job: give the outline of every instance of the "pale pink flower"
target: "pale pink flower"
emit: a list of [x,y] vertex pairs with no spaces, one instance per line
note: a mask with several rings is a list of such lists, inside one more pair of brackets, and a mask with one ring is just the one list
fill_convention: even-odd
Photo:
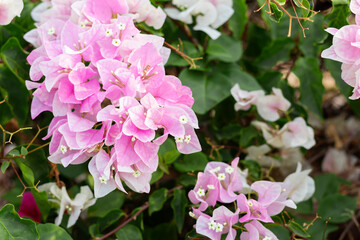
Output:
[[274,95],[267,95],[263,97],[259,97],[256,104],[259,115],[264,119],[272,122],[277,120],[281,117],[280,116],[279,112],[283,112],[287,111],[290,107],[291,105],[289,101],[283,96],[281,89],[276,88],[272,88]]
[[0,3],[0,25],[6,25],[10,23],[14,18],[15,16],[19,16],[20,18],[20,13],[22,12],[24,5],[22,0],[1,0]]
[[243,110],[249,110],[251,106],[252,105],[256,105],[257,100],[265,95],[264,91],[263,90],[251,91],[247,91],[240,89],[240,88],[239,84],[235,84],[231,90],[231,93],[234,98],[236,101],[235,106],[234,106],[236,111]]
[[246,228],[247,232],[242,232],[240,236],[240,240],[257,240],[261,239],[266,240],[278,240],[278,237],[277,239],[276,235],[266,228],[259,222],[255,220],[254,220],[249,223],[245,224],[244,227]]

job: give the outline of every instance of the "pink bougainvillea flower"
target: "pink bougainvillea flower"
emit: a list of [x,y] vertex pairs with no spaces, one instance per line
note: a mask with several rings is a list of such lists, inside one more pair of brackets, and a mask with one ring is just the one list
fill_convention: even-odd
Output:
[[243,186],[242,182],[243,182],[238,166],[239,158],[236,158],[232,161],[231,166],[225,163],[219,162],[212,162],[208,163],[204,171],[205,174],[214,176],[217,179],[219,187],[219,195],[217,200],[224,203],[229,203],[233,201],[237,198],[237,194],[234,192],[238,192],[242,190]]
[[242,222],[247,222],[254,219],[259,220],[263,222],[273,222],[267,211],[267,209],[265,205],[260,202],[253,199],[248,200],[244,194],[240,194],[237,199],[237,206],[241,213],[246,213],[245,215],[241,217],[239,221]]
[[247,232],[242,232],[240,236],[240,240],[260,240],[258,239],[267,240],[278,240],[278,237],[277,239],[276,235],[266,228],[259,222],[255,220],[254,220],[249,223],[245,224],[244,227],[246,228]]
[[225,207],[224,206],[220,206],[213,211],[212,217],[205,214],[199,216],[196,222],[196,232],[203,235],[208,237],[213,240],[220,240],[223,234],[227,234],[226,240],[234,240],[236,236],[236,230],[231,227],[238,222],[238,217],[239,209],[234,213]]
[[284,144],[284,146],[290,148],[302,146],[307,149],[309,149],[315,145],[314,132],[314,131],[311,127],[307,126],[305,121],[302,117],[297,117],[292,121],[285,124],[283,128],[287,129],[286,130],[282,135],[282,140]]
[[32,219],[34,221],[40,223],[41,221],[41,213],[36,202],[32,193],[30,192],[25,192],[23,195],[23,197],[20,205],[20,209],[18,212],[19,216],[22,217],[28,217]]
[[256,104],[259,115],[264,119],[272,122],[278,120],[280,117],[279,111],[287,111],[290,107],[291,105],[289,101],[285,98],[284,97],[281,90],[277,88],[272,88],[274,95],[267,95],[263,97],[259,97]]
[[24,5],[22,0],[1,0],[0,3],[0,25],[6,25],[10,23],[16,15],[20,17],[20,13],[22,12]]
[[247,91],[240,89],[240,88],[239,84],[235,84],[231,90],[232,95],[236,101],[235,106],[234,106],[236,111],[243,110],[249,110],[251,106],[252,105],[256,105],[258,98],[262,98],[265,94],[263,90],[251,91]]
[[197,204],[200,203],[199,210],[202,211],[206,210],[209,205],[214,207],[218,199],[220,189],[219,188],[219,182],[217,178],[215,176],[206,174],[200,172],[199,174],[198,172],[198,177],[197,182],[194,189],[190,191],[188,195],[190,200],[193,204]]

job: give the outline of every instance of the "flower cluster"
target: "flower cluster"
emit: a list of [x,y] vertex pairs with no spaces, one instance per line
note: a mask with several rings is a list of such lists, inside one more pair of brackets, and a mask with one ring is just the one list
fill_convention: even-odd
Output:
[[212,39],[216,39],[222,34],[215,29],[219,28],[222,25],[233,15],[234,11],[232,8],[232,0],[172,0],[172,4],[178,8],[166,8],[165,11],[169,17],[183,22],[187,24],[192,24],[194,16],[196,20],[196,25],[192,28],[195,30],[202,31],[209,35]]
[[[252,125],[261,131],[266,143],[260,146],[251,146],[247,148],[249,155],[244,159],[249,160],[255,160],[265,167],[280,167],[280,162],[271,157],[264,156],[272,150],[269,146],[280,150],[280,156],[285,159],[289,157],[296,160],[291,162],[296,164],[293,167],[294,170],[297,162],[301,162],[302,156],[298,148],[303,147],[309,149],[315,145],[314,132],[313,128],[307,125],[305,121],[302,117],[298,117],[288,122],[281,127],[272,125],[268,123],[260,121],[253,121]],[[242,110],[246,111],[250,109],[252,105],[255,105],[258,113],[263,119],[272,122],[279,120],[281,116],[281,113],[288,111],[291,105],[289,101],[284,97],[280,89],[274,88],[272,90],[274,94],[266,95],[263,90],[249,91],[242,90],[237,83],[231,90],[232,95],[236,101],[235,106],[235,111]]]
[[20,13],[22,12],[24,5],[22,0],[1,0],[0,3],[0,25],[6,25],[10,23],[14,18],[15,16],[19,16],[20,18]]
[[[220,162],[212,162],[207,165],[203,173],[199,173],[195,188],[189,192],[189,198],[193,204],[200,204],[198,208],[189,213],[193,218],[197,219],[195,228],[197,233],[208,237],[213,240],[220,240],[222,234],[227,234],[226,240],[234,240],[237,234],[236,229],[241,229],[238,223],[244,224],[246,231],[241,231],[240,240],[261,239],[267,239],[276,240],[277,238],[272,232],[264,227],[261,223],[269,223],[273,222],[271,217],[282,212],[285,207],[296,208],[296,203],[309,199],[314,194],[315,186],[313,179],[309,176],[310,170],[301,171],[301,165],[299,164],[296,172],[291,174],[282,182],[256,181],[249,186],[246,181],[247,171],[242,171],[237,167],[239,158],[235,158],[230,165]],[[210,206],[214,208],[217,203],[223,203],[228,204],[236,201],[236,208],[234,212],[222,205],[214,209],[212,216],[207,215],[203,212]]]
[[59,225],[61,224],[64,213],[66,213],[70,215],[67,225],[68,228],[74,225],[82,212],[91,206],[95,204],[96,200],[94,197],[92,192],[88,186],[82,186],[79,193],[75,197],[73,200],[70,198],[64,186],[60,189],[56,184],[57,183],[47,183],[40,186],[38,188],[39,191],[44,191],[48,194],[49,201],[54,202],[59,207],[58,211],[58,215],[55,220],[55,224]]
[[136,192],[149,192],[152,173],[158,168],[158,148],[170,135],[174,137],[179,151],[186,154],[202,150],[194,130],[198,125],[197,117],[191,108],[194,102],[191,90],[181,84],[180,79],[165,74],[164,65],[171,51],[163,47],[164,38],[152,35],[142,34],[134,24],[134,20],[141,20],[158,27],[163,20],[157,16],[159,11],[152,6],[149,1],[103,0],[66,1],[53,1],[50,9],[47,1],[37,8],[33,15],[40,20],[36,29],[28,33],[25,38],[37,47],[26,59],[31,64],[30,75],[31,81],[26,82],[28,89],[35,89],[31,109],[32,119],[44,111],[51,111],[54,116],[45,139],[52,137],[49,149],[50,154],[49,161],[67,166],[71,164],[80,164],[92,158],[89,164],[89,170],[94,179],[96,197],[102,197],[117,188],[125,192],[122,182]]
[[356,0],[352,0],[350,4],[350,9],[355,15],[356,25],[348,25],[343,27],[339,29],[333,28],[328,28],[325,30],[333,36],[333,45],[327,49],[322,52],[321,57],[331,59],[336,61],[343,62],[341,67],[342,71],[341,76],[344,81],[350,86],[354,87],[352,96],[349,98],[353,100],[360,98],[360,79],[359,75],[360,65],[359,61],[360,59],[360,41],[358,38],[358,34],[360,30],[360,1]]

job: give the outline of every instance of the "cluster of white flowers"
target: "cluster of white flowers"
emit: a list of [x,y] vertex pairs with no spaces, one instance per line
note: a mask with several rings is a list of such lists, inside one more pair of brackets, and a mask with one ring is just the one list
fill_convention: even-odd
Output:
[[68,228],[74,225],[82,212],[91,206],[95,204],[96,200],[92,192],[88,186],[83,186],[80,188],[80,192],[76,195],[74,199],[70,198],[64,186],[61,189],[53,182],[47,183],[40,186],[38,188],[39,191],[45,191],[48,195],[49,201],[53,202],[59,205],[58,214],[57,218],[55,220],[55,224],[60,225],[62,221],[63,216],[65,212],[70,215],[67,225]]
[[232,0],[173,0],[172,4],[178,8],[165,8],[165,11],[169,17],[183,22],[187,24],[193,24],[193,16],[195,19],[195,23],[194,30],[202,31],[209,35],[212,39],[216,39],[222,34],[215,29],[219,28],[222,25],[233,15],[234,11],[232,7]]

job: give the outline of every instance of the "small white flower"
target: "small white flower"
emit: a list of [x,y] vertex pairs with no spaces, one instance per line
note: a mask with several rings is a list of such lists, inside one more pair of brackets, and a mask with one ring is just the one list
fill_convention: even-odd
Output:
[[175,137],[175,141],[178,143],[182,143],[184,141],[184,137]]
[[226,175],[223,173],[219,173],[221,174],[217,174],[219,175],[217,176],[220,181],[221,181],[226,179]]
[[86,22],[81,22],[80,25],[81,28],[85,28],[86,26]]
[[136,141],[136,137],[133,136],[131,139],[132,142],[135,142]]
[[227,166],[229,167],[226,167],[225,172],[229,174],[231,174],[235,171],[234,170],[231,166]]
[[117,25],[118,29],[120,30],[124,30],[126,26],[124,23],[120,23],[118,24]]
[[108,179],[104,176],[100,176],[102,177],[99,177],[100,182],[104,184],[107,184]]
[[250,201],[247,202],[248,206],[252,207],[253,205],[254,204]]
[[222,232],[224,227],[224,225],[220,223],[217,223],[216,228],[216,232]]
[[136,178],[140,177],[141,173],[141,172],[137,170],[137,172],[136,170],[133,174],[133,176]]
[[208,224],[210,230],[215,230],[217,225],[215,221],[213,220],[211,220]]
[[120,46],[121,42],[120,39],[113,39],[112,42],[113,45],[117,47]]
[[222,169],[220,167],[216,167],[216,168],[210,170],[211,173],[215,173],[220,171]]
[[181,124],[186,124],[188,121],[187,117],[184,115],[183,115],[179,117],[179,120]]
[[61,144],[60,149],[63,155],[64,154],[67,152],[67,147],[63,145],[62,146]]
[[48,29],[48,35],[50,35],[50,36],[55,34],[55,29],[56,28],[52,27]]
[[205,196],[205,190],[201,188],[199,188],[197,192],[197,194],[200,198],[201,197]]
[[191,139],[191,135],[187,135],[187,137],[186,135],[184,140],[188,145],[190,143]]
[[265,240],[272,240],[272,238],[268,236],[266,236],[262,239]]
[[195,218],[195,214],[193,212],[189,211],[189,216],[193,218]]
[[71,205],[69,204],[67,205],[65,206],[67,207],[65,207],[68,212],[71,213],[73,209]]
[[107,29],[105,33],[106,38],[107,37],[111,37],[113,34],[113,33],[112,29]]
[[207,187],[210,191],[211,190],[215,189],[215,186],[211,184],[212,185],[207,185]]

